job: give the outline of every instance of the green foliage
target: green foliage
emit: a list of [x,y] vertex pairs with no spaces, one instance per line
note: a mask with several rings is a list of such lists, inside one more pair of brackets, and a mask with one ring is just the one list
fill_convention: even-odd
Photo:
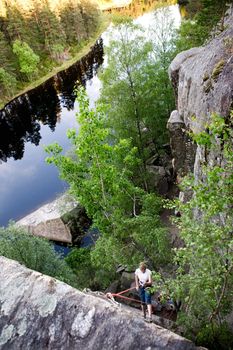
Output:
[[170,246],[166,228],[161,224],[159,214],[162,205],[160,198],[153,194],[141,194],[137,200],[141,207],[140,214],[132,216],[121,216],[116,223],[115,231],[114,234],[100,237],[96,244],[94,251],[92,253],[92,259],[95,265],[96,266],[108,268],[108,266],[112,266],[112,262],[115,261],[115,266],[119,263],[126,265],[132,269],[138,264],[138,261],[146,260],[154,270],[164,265],[171,259]]
[[137,26],[130,22],[122,23],[117,26],[117,35],[114,35],[114,28],[109,45],[106,49],[108,57],[108,65],[100,77],[102,81],[103,85],[101,93],[101,101],[105,103],[109,106],[107,110],[108,122],[110,126],[114,131],[113,133],[116,138],[131,138],[133,146],[137,147],[139,156],[142,162],[137,170],[137,174],[143,178],[144,188],[147,189],[146,176],[146,161],[151,155],[160,150],[161,145],[168,141],[168,135],[166,129],[166,123],[170,113],[174,106],[174,98],[167,71],[170,60],[168,50],[169,43],[166,37],[166,45],[163,39],[156,47],[154,43],[145,39],[145,34],[140,26]]
[[104,270],[103,267],[98,268],[91,260],[91,248],[73,248],[72,250],[65,259],[67,263],[71,268],[77,277],[78,284],[79,288],[89,288],[93,290],[105,290],[114,279],[115,275],[115,270],[110,271],[108,270]]
[[12,224],[5,228],[0,228],[0,254],[6,257],[17,261],[29,268],[58,279],[67,283],[73,286],[77,286],[75,275],[64,261],[54,250],[51,244],[46,240],[26,233],[22,228],[18,228]]
[[6,72],[4,68],[0,68],[0,86],[2,85],[4,90],[5,90],[8,95],[11,96],[12,92],[16,86],[17,83],[16,78],[7,72]]
[[[203,34],[202,38],[205,39],[213,28],[215,26],[216,26],[219,21],[222,20],[220,24],[221,28],[219,29],[225,29],[223,28],[224,22],[224,16],[227,9],[227,5],[229,2],[229,0],[201,0],[201,4],[202,6],[201,11],[197,14],[197,18],[196,18],[198,26],[202,28],[202,34]],[[205,30],[208,33],[204,33]]]
[[61,177],[70,184],[70,190],[73,195],[86,210],[87,214],[93,220],[93,227],[98,228],[101,234],[91,254],[92,263],[100,270],[111,272],[117,264],[121,263],[135,266],[139,260],[145,259],[150,261],[153,265],[164,263],[169,254],[165,254],[168,243],[166,233],[159,221],[159,198],[153,194],[148,195],[141,189],[135,186],[131,180],[135,166],[140,162],[136,156],[137,149],[131,146],[130,139],[121,139],[117,142],[110,142],[110,129],[106,126],[107,122],[104,105],[98,104],[95,110],[89,108],[89,102],[84,89],[80,89],[78,97],[79,109],[77,120],[80,126],[78,136],[75,130],[69,130],[68,136],[75,148],[73,158],[61,155],[62,148],[57,144],[46,147],[51,156],[47,161],[54,164],[59,168]]
[[[201,46],[210,36],[210,34],[214,35],[214,31],[216,32],[224,30],[224,16],[228,6],[229,2],[228,0],[199,0],[197,1],[189,1],[187,8],[188,13],[191,18],[192,19],[184,20],[182,24],[179,31],[180,35],[177,44],[178,52],[196,46]],[[214,29],[218,29],[217,31]]]
[[36,55],[27,43],[19,41],[20,40],[15,40],[13,44],[13,51],[14,53],[17,57],[19,62],[20,70],[23,74],[24,73],[29,76],[37,70],[37,66],[39,62],[40,59],[38,55]]
[[63,52],[64,54],[64,46],[61,44],[53,44],[55,45],[51,45],[51,52],[52,56],[58,60],[60,60],[62,57]]
[[[103,83],[102,95],[101,99],[112,107],[108,111],[108,117],[112,127],[117,134],[117,137],[132,137],[134,145],[138,147],[139,151],[142,152],[143,148],[142,134],[141,130],[142,116],[142,112],[138,109],[142,107],[139,100],[140,96],[142,79],[142,70],[145,70],[145,66],[148,59],[148,55],[152,48],[151,43],[147,42],[142,35],[142,29],[131,23],[124,23],[117,26],[119,34],[116,39],[112,37],[110,44],[106,49],[108,57],[108,66],[100,77]],[[137,44],[141,41],[141,45]]]
[[214,81],[216,81],[217,80],[220,73],[222,72],[226,62],[225,63],[225,59],[224,61],[223,59],[219,61],[215,66],[212,72],[212,75],[211,76]]
[[[71,190],[77,197],[77,190],[80,202],[85,208],[89,216],[95,218],[95,223],[101,230],[110,220],[111,213],[114,212],[121,195],[119,190],[124,191],[127,189],[132,190],[127,177],[131,175],[131,171],[126,167],[139,161],[134,159],[136,149],[131,147],[129,140],[120,140],[118,144],[111,145],[108,143],[109,129],[105,127],[106,119],[103,108],[100,104],[96,110],[89,110],[89,101],[83,89],[81,89],[78,97],[80,112],[77,119],[80,126],[78,137],[75,130],[69,130],[68,137],[75,146],[75,155],[77,159],[73,159],[59,155],[61,148],[57,145],[47,148],[47,151],[53,152],[54,156],[49,161],[53,161],[61,169],[61,176],[65,178],[71,185]],[[103,211],[104,217],[95,217],[99,210]],[[117,165],[120,160],[122,161],[121,166]]]
[[201,329],[196,338],[196,344],[205,346],[209,349],[214,350],[228,350],[233,348],[233,340],[232,333],[230,330],[228,325],[225,322],[219,326],[215,325],[207,325]]
[[16,1],[4,2],[0,6],[0,18],[1,22],[0,31],[0,66],[9,74],[17,79],[17,83],[11,89],[11,94],[5,89],[1,83],[0,88],[4,100],[17,93],[17,90],[23,90],[26,84],[26,80],[33,78],[35,79],[47,74],[59,63],[77,54],[77,52],[86,42],[98,30],[100,13],[95,3],[82,0],[75,0],[63,1],[65,0],[51,1],[29,0],[25,3],[21,1],[17,0]]
[[179,319],[186,328],[187,335],[194,336],[209,323],[214,327],[220,327],[224,316],[232,307],[233,265],[233,239],[232,235],[233,215],[232,209],[233,177],[232,173],[233,163],[232,141],[233,137],[231,119],[227,120],[217,115],[212,115],[211,123],[206,126],[206,131],[194,136],[194,140],[217,160],[211,164],[202,164],[202,175],[197,181],[188,176],[182,185],[182,189],[192,191],[194,196],[186,203],[179,202],[175,203],[182,216],[176,221],[180,229],[180,236],[184,243],[184,247],[176,250],[175,261],[177,265],[177,273],[176,280],[171,281],[171,289],[176,298],[183,299],[183,314]]
[[229,328],[229,326],[225,322],[219,326],[215,325],[207,325],[200,330],[196,338],[196,344],[204,346],[212,350],[229,350],[233,348],[233,335]]
[[142,199],[141,203],[142,207],[140,211],[140,215],[134,217],[129,219],[124,222],[125,227],[127,227],[128,233],[133,239],[133,243],[137,246],[139,251],[142,251],[144,256],[150,265],[157,269],[158,266],[165,265],[170,259],[171,255],[169,242],[167,234],[167,230],[161,223],[160,217],[160,213],[162,205],[162,201],[159,197],[152,194],[145,194]]
[[183,20],[180,27],[178,31],[178,35],[175,41],[176,49],[175,54],[177,54],[182,51],[187,50],[193,47],[199,46],[204,42],[200,41],[199,34],[199,29],[195,21],[189,20]]

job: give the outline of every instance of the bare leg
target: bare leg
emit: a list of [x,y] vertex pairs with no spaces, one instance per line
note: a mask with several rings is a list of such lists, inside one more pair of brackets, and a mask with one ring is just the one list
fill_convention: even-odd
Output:
[[141,306],[143,314],[143,317],[146,318],[146,306],[143,302],[141,305]]
[[153,305],[149,304],[147,306],[148,312],[148,316],[150,320],[152,317],[152,306]]

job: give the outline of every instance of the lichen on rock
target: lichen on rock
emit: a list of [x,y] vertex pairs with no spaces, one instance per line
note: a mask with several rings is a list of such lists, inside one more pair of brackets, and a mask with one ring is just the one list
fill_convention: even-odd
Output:
[[[69,349],[102,350],[116,349],[121,350],[129,349],[178,350],[190,350],[199,349],[192,342],[168,330],[154,324],[149,324],[135,314],[134,310],[125,310],[105,299],[83,293],[62,282],[55,280],[51,292],[51,277],[43,275],[37,272],[28,269],[15,261],[0,257],[0,281],[0,350],[23,350],[45,349],[50,350],[54,349],[65,350]],[[10,307],[5,307],[8,302]]]

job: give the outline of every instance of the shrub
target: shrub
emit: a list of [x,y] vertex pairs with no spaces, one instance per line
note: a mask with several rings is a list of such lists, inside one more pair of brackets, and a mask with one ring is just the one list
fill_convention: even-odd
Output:
[[11,224],[6,228],[0,228],[0,254],[10,259],[15,260],[29,268],[63,281],[73,286],[76,286],[76,278],[72,271],[68,266],[65,261],[61,259],[60,255],[55,252],[50,242],[42,238],[31,235],[25,232],[24,229],[15,227],[15,226]]

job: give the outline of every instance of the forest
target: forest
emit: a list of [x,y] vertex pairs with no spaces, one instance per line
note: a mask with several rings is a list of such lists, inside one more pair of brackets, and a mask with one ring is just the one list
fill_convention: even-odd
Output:
[[[70,193],[85,209],[94,229],[98,230],[100,236],[93,246],[85,248],[74,248],[65,260],[59,260],[50,245],[42,239],[32,237],[12,225],[0,231],[1,237],[0,254],[19,261],[31,268],[55,277],[80,289],[104,290],[116,277],[116,267],[120,264],[133,268],[142,260],[146,260],[153,272],[153,279],[163,292],[176,300],[182,300],[182,307],[177,321],[184,331],[184,335],[200,345],[213,349],[233,349],[233,337],[224,317],[232,307],[233,267],[232,245],[232,169],[233,165],[232,140],[232,112],[227,121],[214,113],[204,131],[189,135],[193,142],[205,148],[206,152],[224,152],[225,161],[223,165],[203,165],[204,180],[196,182],[191,174],[185,177],[179,186],[184,191],[190,191],[196,194],[185,203],[176,198],[173,193],[162,195],[154,184],[149,164],[152,158],[156,158],[156,166],[162,166],[166,161],[169,137],[166,125],[170,114],[175,108],[175,97],[168,74],[168,67],[178,53],[195,46],[201,46],[224,29],[224,13],[228,6],[228,1],[202,0],[191,2],[179,0],[180,6],[185,6],[186,16],[179,29],[174,29],[168,10],[164,7],[160,35],[153,28],[151,38],[143,39],[143,29],[127,17],[118,16],[115,20],[119,35],[111,38],[109,45],[105,49],[108,55],[108,66],[99,73],[102,84],[101,94],[94,109],[90,107],[89,99],[84,88],[80,87],[75,91],[79,105],[77,116],[79,130],[70,129],[67,135],[71,143],[71,150],[68,155],[62,153],[62,147],[57,143],[45,148],[48,154],[47,163],[56,165],[62,178],[69,184]],[[87,1],[80,4],[73,0],[64,5],[63,1],[57,2],[57,6],[52,10],[46,1],[42,7],[41,1],[31,0],[28,5],[26,18],[22,13],[22,9],[12,4],[2,9],[0,43],[2,50],[0,76],[2,93],[8,96],[17,84],[35,78],[38,70],[51,68],[53,60],[64,60],[64,56],[74,49],[75,45],[81,46],[98,27],[100,18],[98,10]],[[178,215],[174,217],[183,245],[175,250],[171,245],[168,229],[161,220],[161,213],[165,208]],[[224,224],[219,224],[218,218],[223,213],[225,219]],[[198,221],[193,210],[202,212]],[[225,143],[218,143],[219,138]]]
[[88,41],[95,36],[100,26],[100,19],[101,13],[96,4],[86,0],[52,1],[29,0],[25,1],[6,0],[0,3],[0,48],[1,52],[0,61],[0,90],[2,103],[7,101],[34,81],[53,71],[54,67],[60,65],[75,56]]

